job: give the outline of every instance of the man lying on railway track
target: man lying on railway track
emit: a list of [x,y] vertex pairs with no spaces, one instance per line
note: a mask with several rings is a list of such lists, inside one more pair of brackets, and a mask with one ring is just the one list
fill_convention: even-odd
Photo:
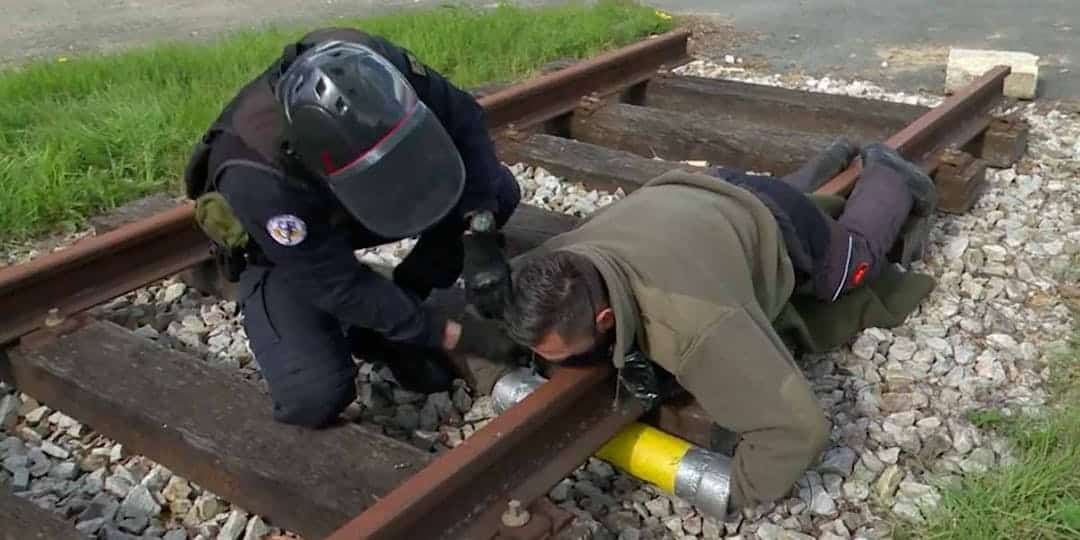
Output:
[[[860,151],[840,140],[820,159],[783,181],[717,169],[712,176],[675,171],[660,176],[619,201],[594,213],[586,222],[513,261],[513,295],[504,317],[513,339],[554,364],[611,357],[631,390],[644,381],[627,375],[644,371],[624,365],[627,358],[645,358],[646,372],[657,364],[696,399],[716,423],[740,436],[731,464],[731,510],[782,497],[825,448],[830,426],[775,325],[794,294],[806,295],[816,302],[835,306],[863,293],[883,272],[899,272],[886,258],[908,216],[929,216],[937,204],[933,181],[887,146],[871,144]],[[825,214],[805,194],[857,156],[862,159],[862,174],[837,220]]]
[[[422,302],[434,288],[448,288],[463,276],[468,299],[483,312],[488,304],[501,307],[509,290],[509,266],[503,255],[498,232],[518,206],[521,192],[514,176],[498,161],[479,103],[405,50],[382,38],[351,29],[319,29],[304,36],[236,95],[196,146],[185,174],[189,197],[196,200],[196,219],[213,242],[230,279],[239,281],[240,304],[252,350],[270,390],[276,420],[316,428],[331,423],[356,396],[353,355],[384,360],[404,387],[429,393],[449,388],[454,374],[443,359],[443,350],[497,360],[516,347],[493,322],[473,316],[450,321]],[[418,242],[389,278],[356,261],[355,250],[418,236]]]

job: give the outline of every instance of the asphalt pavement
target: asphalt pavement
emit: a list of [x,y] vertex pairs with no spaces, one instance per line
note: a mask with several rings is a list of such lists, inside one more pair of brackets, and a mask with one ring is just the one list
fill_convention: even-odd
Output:
[[920,87],[940,91],[943,86],[949,47],[1022,51],[1040,55],[1039,96],[1054,98],[1080,96],[1080,0],[751,0],[652,0],[651,4],[676,13],[710,14],[731,22],[738,31],[755,33],[759,37],[732,48],[732,54],[748,57],[761,56],[776,71],[798,70],[817,76],[832,74],[849,78],[856,77],[887,83],[896,88],[912,90]]
[[[1049,97],[1080,97],[1080,36],[1080,0],[889,0],[652,0],[647,3],[672,12],[706,14],[732,21],[737,30],[759,36],[732,47],[731,54],[764,59],[774,71],[797,70],[817,76],[830,74],[874,80],[900,89],[942,88],[949,46],[1027,51],[1041,56],[1039,95]],[[77,54],[82,51],[109,51],[160,39],[204,39],[228,30],[256,28],[271,23],[322,21],[338,16],[356,16],[442,4],[439,0],[53,0],[40,1],[0,0],[5,22],[0,27],[0,64],[20,63],[32,58]],[[491,5],[491,0],[463,0],[458,4]],[[545,3],[545,0],[527,0],[524,4]]]

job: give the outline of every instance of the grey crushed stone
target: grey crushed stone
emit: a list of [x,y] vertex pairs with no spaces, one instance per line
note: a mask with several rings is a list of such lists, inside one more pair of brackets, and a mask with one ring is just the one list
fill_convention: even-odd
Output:
[[271,530],[259,516],[254,516],[248,521],[244,531],[244,540],[262,540],[263,537],[270,534]]
[[122,530],[134,534],[141,534],[149,525],[149,517],[144,514],[132,515],[124,514],[122,510],[120,515],[116,520],[116,525]]
[[48,474],[49,476],[66,480],[74,480],[79,474],[78,466],[73,462],[67,461],[69,462],[60,462],[53,465]]
[[95,535],[105,524],[107,520],[106,521],[103,517],[90,520],[82,521],[76,523],[76,529],[80,532],[86,535],[91,536]]
[[129,492],[134,488],[134,483],[129,475],[117,474],[113,474],[105,479],[104,489],[108,492],[118,497],[126,497]]
[[182,529],[171,529],[164,535],[163,540],[188,540],[188,535],[186,530]]
[[29,458],[29,468],[30,472],[33,477],[39,477],[45,475],[51,467],[51,462],[43,451],[39,448],[31,448],[26,456]]
[[90,503],[82,513],[78,516],[79,521],[91,520],[101,518],[108,520],[114,519],[120,507],[120,503],[107,494],[101,493],[93,498]]
[[228,519],[222,526],[216,540],[238,540],[244,532],[248,519],[247,513],[239,510],[234,510],[229,513]]

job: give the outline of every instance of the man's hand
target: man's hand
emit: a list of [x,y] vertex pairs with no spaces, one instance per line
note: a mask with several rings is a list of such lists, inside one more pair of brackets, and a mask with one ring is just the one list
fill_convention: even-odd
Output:
[[470,217],[470,226],[463,238],[464,250],[463,277],[465,284],[467,302],[475,307],[484,317],[496,319],[500,318],[511,294],[511,271],[507,260],[503,252],[503,240],[502,233],[494,229],[494,220],[489,211]]

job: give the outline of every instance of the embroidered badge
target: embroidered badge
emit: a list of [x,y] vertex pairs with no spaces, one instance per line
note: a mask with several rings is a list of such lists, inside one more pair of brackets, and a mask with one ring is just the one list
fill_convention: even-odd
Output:
[[302,242],[306,237],[306,223],[301,219],[293,215],[285,214],[273,217],[268,221],[266,226],[269,234],[274,240],[280,244],[287,246],[293,246]]

